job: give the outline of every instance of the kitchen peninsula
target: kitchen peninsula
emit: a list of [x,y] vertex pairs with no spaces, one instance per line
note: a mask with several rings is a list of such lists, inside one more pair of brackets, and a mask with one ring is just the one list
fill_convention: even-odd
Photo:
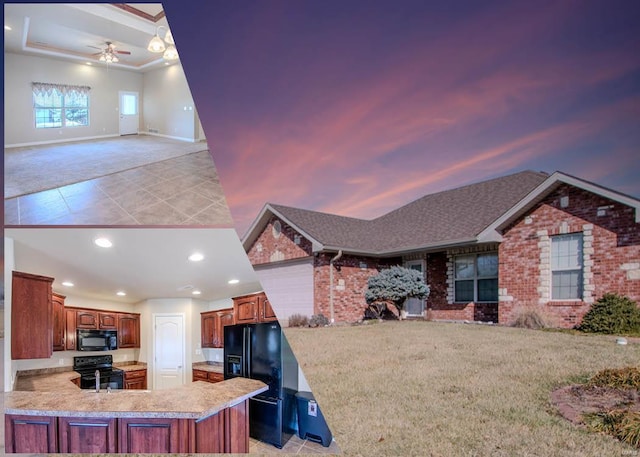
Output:
[[68,372],[49,375],[50,385],[44,377],[29,385],[37,386],[38,391],[15,391],[4,394],[6,453],[247,453],[249,444],[249,422],[248,399],[268,389],[265,383],[252,379],[236,378],[216,383],[196,382],[174,389],[150,391],[142,390],[114,390],[110,392],[79,389],[73,381],[77,375]]

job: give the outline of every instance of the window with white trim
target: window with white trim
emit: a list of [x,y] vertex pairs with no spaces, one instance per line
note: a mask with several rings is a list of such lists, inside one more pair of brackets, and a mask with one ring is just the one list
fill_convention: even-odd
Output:
[[484,253],[478,254],[456,256],[454,260],[454,288],[455,302],[498,302],[498,257],[497,253]]
[[89,126],[89,92],[90,88],[87,86],[72,86],[59,84],[39,83],[32,83],[34,117],[36,129],[48,128],[55,128],[85,126]]
[[552,286],[551,296],[552,300],[559,300],[582,299],[582,289],[583,277],[582,273],[583,261],[583,237],[581,233],[578,234],[559,235],[551,237],[551,264]]

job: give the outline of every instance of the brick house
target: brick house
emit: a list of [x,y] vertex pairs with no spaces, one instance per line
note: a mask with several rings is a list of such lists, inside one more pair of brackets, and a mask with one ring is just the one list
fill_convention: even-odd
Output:
[[537,309],[559,327],[571,327],[578,323],[595,300],[607,292],[617,292],[640,302],[640,200],[560,172],[549,174],[526,171],[426,196],[372,220],[363,220],[267,203],[243,238],[244,248],[282,322],[295,313],[306,315],[321,313],[334,321],[356,321],[362,318],[365,307],[364,293],[368,277],[391,265],[402,265],[422,272],[431,291],[427,300],[411,300],[406,306],[407,316],[440,320],[491,321],[509,325],[522,310]]

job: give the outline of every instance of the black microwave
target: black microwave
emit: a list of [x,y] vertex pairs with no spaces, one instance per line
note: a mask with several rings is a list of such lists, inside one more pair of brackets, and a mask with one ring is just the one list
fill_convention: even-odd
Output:
[[78,351],[102,351],[117,350],[117,330],[103,330],[81,329],[77,329],[77,337],[76,346]]

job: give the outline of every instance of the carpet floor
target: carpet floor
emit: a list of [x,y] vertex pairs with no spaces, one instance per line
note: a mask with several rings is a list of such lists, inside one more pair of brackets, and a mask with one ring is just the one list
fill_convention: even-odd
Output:
[[141,166],[201,151],[208,150],[206,142],[192,143],[148,135],[134,135],[94,141],[86,141],[34,147],[5,149],[4,159],[5,171],[5,199],[60,187],[120,172]]

